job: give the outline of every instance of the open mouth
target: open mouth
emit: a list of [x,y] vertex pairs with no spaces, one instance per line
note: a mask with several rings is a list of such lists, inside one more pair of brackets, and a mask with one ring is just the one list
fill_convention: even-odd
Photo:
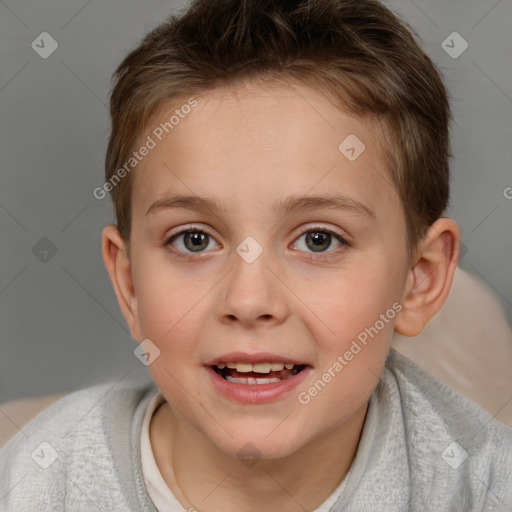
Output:
[[228,362],[224,363],[219,363],[210,367],[226,381],[239,384],[258,385],[277,383],[288,379],[296,375],[309,365],[304,364],[300,365],[280,363],[243,363]]

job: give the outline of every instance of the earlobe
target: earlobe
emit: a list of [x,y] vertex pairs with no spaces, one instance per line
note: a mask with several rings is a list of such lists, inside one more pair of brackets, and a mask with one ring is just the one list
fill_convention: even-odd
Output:
[[108,272],[122,312],[130,329],[133,338],[138,341],[140,338],[138,319],[137,302],[133,281],[131,263],[126,251],[124,242],[116,226],[112,225],[106,225],[102,232],[102,254],[104,262]]
[[441,218],[431,225],[425,237],[419,244],[415,263],[407,275],[402,303],[402,309],[397,317],[395,324],[395,330],[404,336],[417,336],[423,329],[428,322],[439,310],[447,298],[458,262],[460,243],[460,231],[457,224],[450,218]]

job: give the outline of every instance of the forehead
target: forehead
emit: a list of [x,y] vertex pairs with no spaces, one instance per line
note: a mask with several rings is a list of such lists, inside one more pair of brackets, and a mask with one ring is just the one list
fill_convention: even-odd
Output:
[[263,207],[264,199],[320,192],[339,192],[374,209],[385,203],[396,204],[397,196],[387,172],[384,151],[373,121],[358,118],[338,110],[322,95],[305,86],[285,85],[260,86],[249,83],[237,88],[219,88],[193,98],[196,103],[193,108],[183,107],[192,104],[188,96],[162,106],[150,122],[147,129],[139,138],[137,147],[151,137],[155,146],[138,164],[133,177],[133,215],[145,215],[151,204],[171,193],[217,197],[220,203],[238,208],[250,205]]

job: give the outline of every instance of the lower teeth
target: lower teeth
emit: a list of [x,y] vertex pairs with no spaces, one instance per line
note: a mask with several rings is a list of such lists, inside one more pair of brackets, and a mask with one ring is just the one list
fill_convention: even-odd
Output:
[[228,381],[234,383],[254,385],[260,385],[264,384],[281,382],[281,380],[285,380],[294,376],[293,374],[288,376],[284,379],[274,378],[250,378],[252,377],[246,378],[236,378],[228,376],[223,377]]

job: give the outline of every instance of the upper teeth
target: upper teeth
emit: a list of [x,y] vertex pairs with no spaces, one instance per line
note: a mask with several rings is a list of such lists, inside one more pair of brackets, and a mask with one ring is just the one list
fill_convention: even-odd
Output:
[[288,369],[292,369],[295,364],[274,363],[255,363],[255,364],[239,362],[229,362],[225,363],[219,363],[216,365],[220,370],[226,367],[232,369],[236,369],[237,372],[246,373],[250,372],[263,373],[268,373],[271,371],[280,371],[284,368]]

